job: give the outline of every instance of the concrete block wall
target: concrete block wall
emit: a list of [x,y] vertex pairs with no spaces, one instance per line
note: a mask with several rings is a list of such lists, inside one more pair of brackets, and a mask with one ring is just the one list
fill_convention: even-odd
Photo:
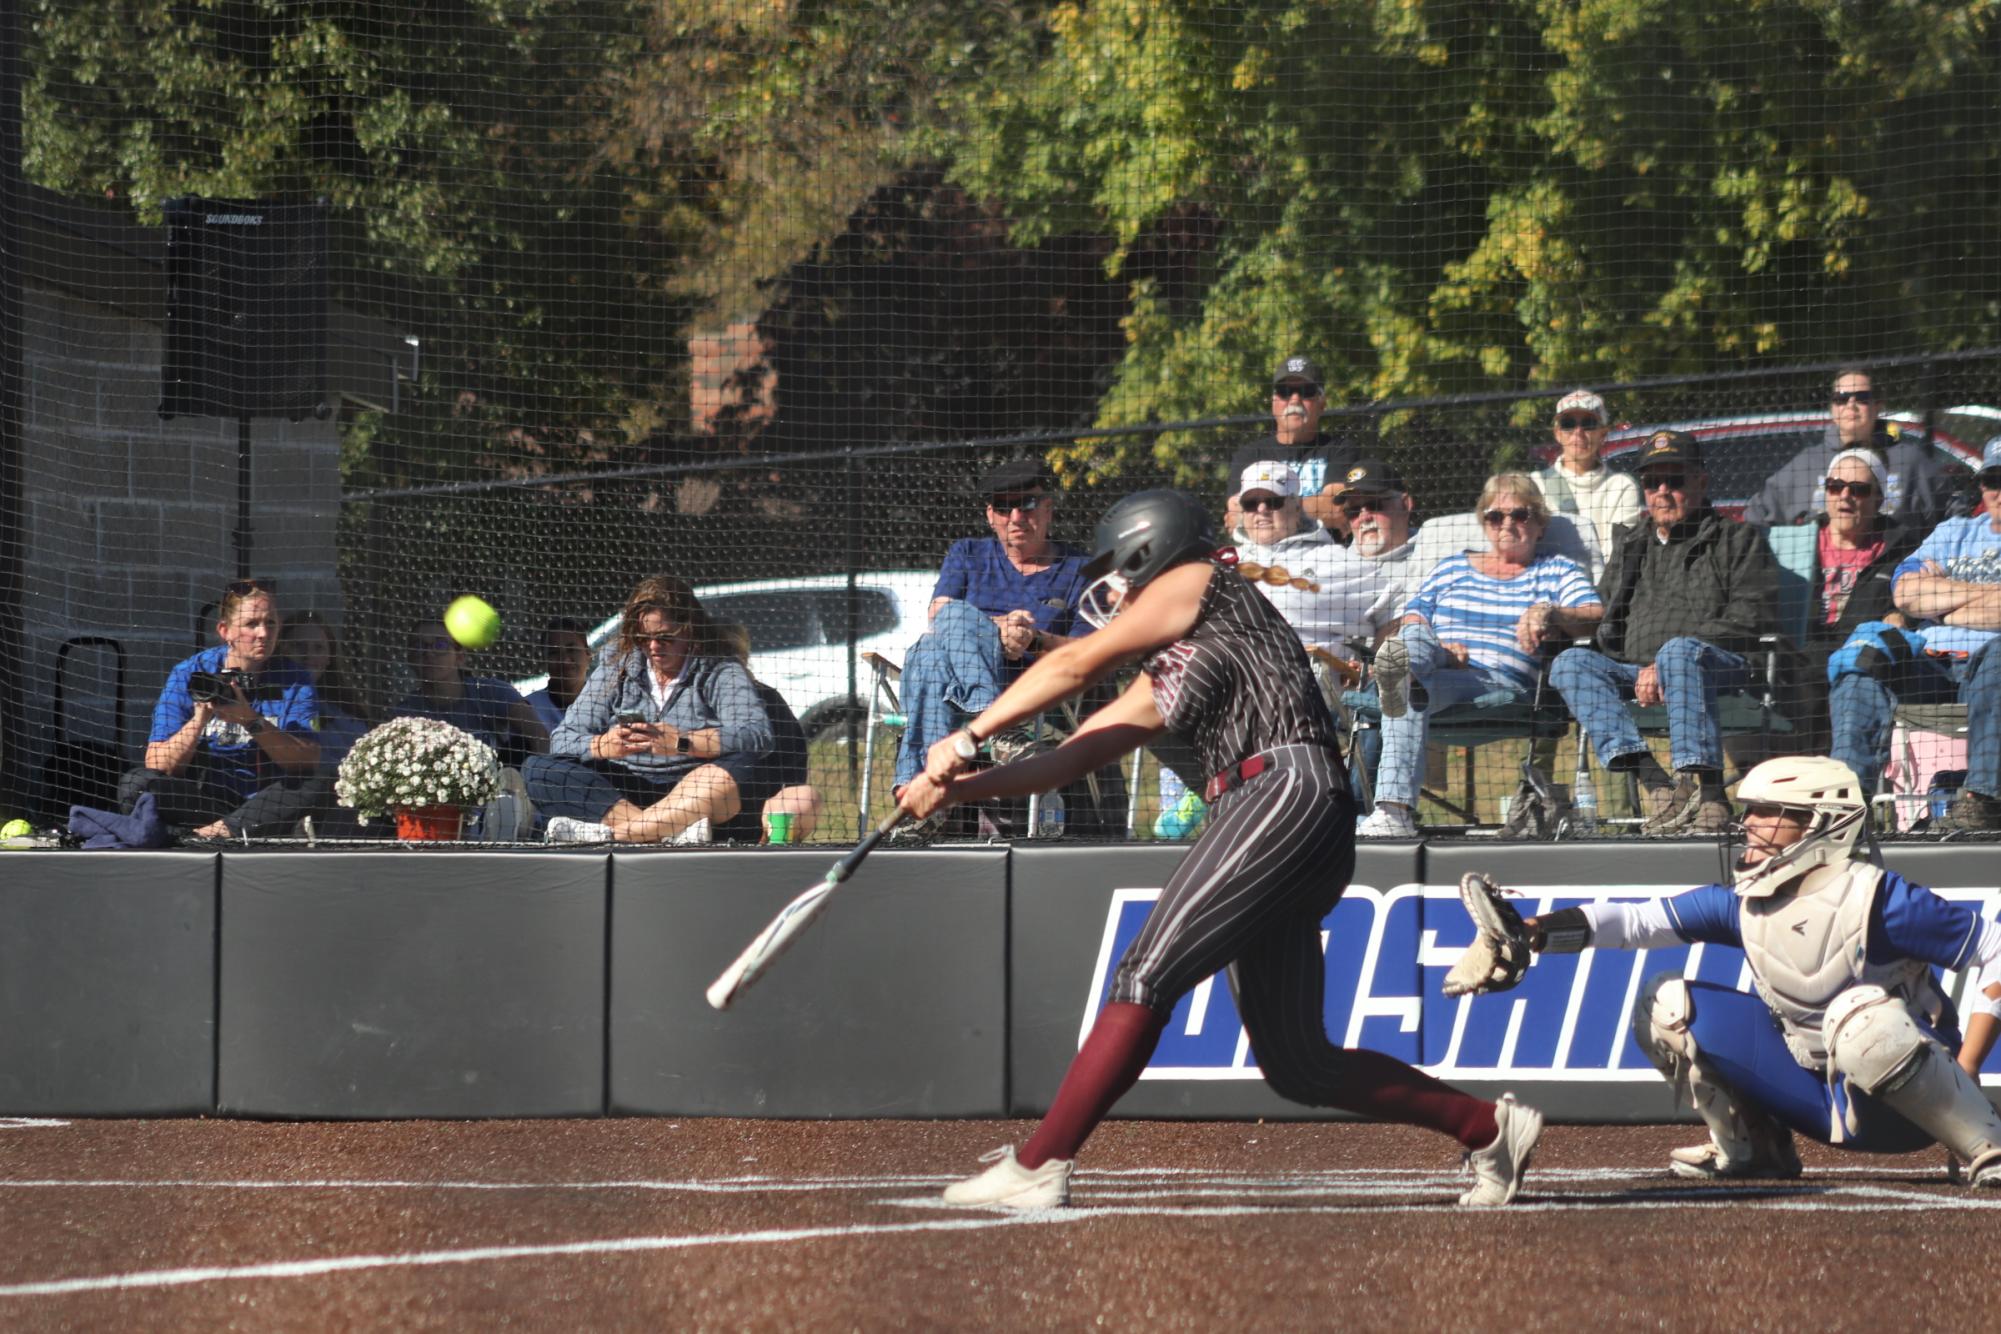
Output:
[[[119,741],[133,761],[144,743],[155,697],[168,669],[195,649],[196,615],[236,573],[237,421],[210,417],[159,418],[162,330],[160,323],[53,290],[29,288],[24,332],[27,452],[24,630],[29,731],[26,745],[9,749],[9,764],[36,764],[53,737],[51,699],[58,646],[76,635],[99,635],[120,640],[127,654],[126,707],[114,726],[109,666],[98,672],[83,654],[73,663],[70,704],[87,739]],[[251,422],[252,573],[279,580],[282,606],[341,616],[335,535],[340,499],[339,444],[334,420],[259,420]]]

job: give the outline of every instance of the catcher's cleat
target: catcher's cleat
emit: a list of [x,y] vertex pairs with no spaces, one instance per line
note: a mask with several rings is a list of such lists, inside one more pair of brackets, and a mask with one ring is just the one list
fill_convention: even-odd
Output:
[[1505,1093],[1496,1103],[1497,1134],[1491,1145],[1466,1153],[1466,1164],[1475,1179],[1473,1187],[1458,1197],[1459,1206],[1475,1208],[1503,1207],[1514,1199],[1529,1165],[1543,1127],[1543,1115],[1534,1108],[1516,1102],[1512,1093]]
[[1803,1169],[1789,1130],[1779,1129],[1774,1133],[1758,1133],[1751,1156],[1742,1160],[1729,1159],[1713,1141],[1675,1150],[1670,1153],[1670,1171],[1677,1177],[1694,1180],[1792,1180],[1801,1177]]
[[980,1161],[993,1164],[985,1172],[955,1183],[943,1191],[944,1202],[954,1205],[994,1205],[1021,1210],[1056,1208],[1068,1204],[1068,1181],[1073,1165],[1070,1160],[1051,1160],[1034,1169],[1024,1168],[1017,1161],[1014,1149],[1011,1145],[984,1154]]

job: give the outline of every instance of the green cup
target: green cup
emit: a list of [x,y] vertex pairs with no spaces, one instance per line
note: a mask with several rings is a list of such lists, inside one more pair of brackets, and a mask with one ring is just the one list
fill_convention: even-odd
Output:
[[772,812],[765,817],[769,840],[772,845],[787,845],[793,842],[793,812]]

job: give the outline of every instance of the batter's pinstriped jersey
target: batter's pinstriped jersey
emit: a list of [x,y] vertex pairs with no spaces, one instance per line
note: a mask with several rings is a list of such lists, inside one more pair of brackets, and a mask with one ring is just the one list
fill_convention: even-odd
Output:
[[1195,625],[1187,636],[1148,655],[1141,664],[1151,679],[1155,704],[1169,730],[1195,752],[1206,773],[1215,774],[1263,750],[1292,743],[1336,747],[1336,726],[1323,700],[1296,632],[1262,595],[1232,569],[1216,564]]

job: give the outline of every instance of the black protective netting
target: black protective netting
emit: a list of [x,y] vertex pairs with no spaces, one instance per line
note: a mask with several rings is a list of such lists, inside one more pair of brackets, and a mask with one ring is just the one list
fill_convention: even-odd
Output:
[[[1270,430],[1272,368],[1290,353],[1313,357],[1328,392],[1326,434],[1400,470],[1422,521],[1468,511],[1490,472],[1545,463],[1556,396],[1588,384],[1609,401],[1613,467],[1626,467],[1648,428],[1681,423],[1710,439],[1716,500],[1732,508],[1825,430],[1836,369],[1869,363],[1885,414],[1959,470],[2001,426],[2001,41],[1987,5],[1386,3],[842,4],[317,0],[16,0],[20,164],[6,194],[10,380],[0,681],[12,806],[49,815],[144,760],[155,698],[174,663],[215,642],[212,605],[235,575],[276,580],[281,613],[315,612],[339,632],[357,710],[376,721],[414,689],[410,640],[460,592],[493,602],[506,630],[467,670],[532,686],[551,617],[601,624],[646,573],[680,574],[750,627],[754,658],[806,723],[830,839],[853,834],[866,744],[870,676],[856,649],[908,646],[922,622],[896,599],[986,521],[971,480],[1004,457],[1043,458],[1062,490],[1054,536],[1081,544],[1108,502],[1145,485],[1183,486],[1224,515],[1232,453]],[[1434,753],[1425,821],[1498,820],[1524,742]],[[1151,763],[1134,790],[1109,783],[1074,829],[1147,831],[1158,799]],[[1559,718],[1541,754],[1560,782],[1572,781],[1574,726]],[[1779,708],[1821,709],[1792,663]]]

